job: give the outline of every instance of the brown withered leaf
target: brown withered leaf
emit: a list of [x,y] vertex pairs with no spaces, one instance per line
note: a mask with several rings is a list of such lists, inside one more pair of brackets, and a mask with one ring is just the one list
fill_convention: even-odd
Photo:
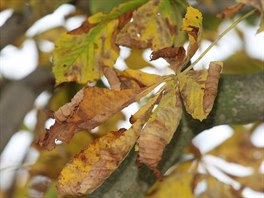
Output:
[[201,121],[206,118],[212,109],[217,92],[219,77],[220,79],[220,73],[222,69],[222,62],[211,62],[208,70],[188,71],[186,74],[182,73],[178,74],[180,92],[184,102],[187,112],[192,115],[192,117]]
[[220,18],[224,19],[232,17],[234,15],[242,9],[245,5],[246,4],[240,3],[236,3],[236,4],[226,7],[223,11],[218,14],[217,15],[218,18]]
[[182,47],[170,47],[166,48],[163,48],[163,49],[152,52],[151,56],[151,60],[155,60],[159,58],[163,58],[169,63],[171,68],[175,71],[179,71],[182,69],[184,61],[185,61],[186,57],[186,52],[184,48]]
[[151,90],[155,88],[157,84],[146,88],[138,89],[129,89],[118,91],[101,88],[93,87],[88,86],[80,90],[74,97],[71,102],[66,104],[54,113],[54,116],[56,120],[54,125],[42,136],[40,138],[37,143],[44,148],[48,150],[52,150],[55,146],[55,140],[57,139],[67,143],[69,143],[74,133],[79,131],[83,129],[87,130],[91,130],[105,121],[116,113],[135,101],[148,94]]
[[108,82],[113,90],[120,90],[121,88],[121,83],[114,69],[109,67],[103,67],[103,72],[108,81]]
[[98,139],[86,149],[85,149],[75,156],[72,161],[67,164],[62,171],[58,179],[58,183],[57,188],[60,193],[65,194],[79,195],[93,192],[97,188],[114,172],[132,148],[136,141],[139,135],[140,130],[148,118],[154,105],[153,103],[152,105],[148,105],[147,104],[148,108],[142,108],[137,112],[140,116],[132,126],[129,130],[121,129],[115,132],[111,132],[104,136]]
[[238,1],[247,5],[250,5],[256,8],[260,13],[260,25],[257,31],[257,33],[263,32],[264,30],[264,4],[263,0],[240,0]]
[[157,166],[162,156],[165,145],[169,143],[173,135],[177,128],[181,118],[182,112],[182,107],[176,85],[174,81],[169,81],[161,94],[161,98],[159,103],[157,107],[152,114],[147,122],[145,127],[142,130],[138,142],[138,157],[137,162],[146,164],[150,169],[152,169],[158,178],[160,177],[160,173],[157,169]]
[[168,1],[158,0],[153,0],[155,1],[150,1],[139,8],[133,12],[132,20],[124,26],[124,27],[117,36],[116,42],[118,45],[122,45],[127,46],[133,48],[148,48],[150,47],[155,50],[160,49],[166,47],[172,46],[174,41],[176,20],[175,13],[173,9],[173,5]]
[[154,50],[151,54],[150,61],[155,60],[159,58],[166,58],[170,59],[177,58],[183,56],[180,54],[184,53],[185,55],[185,49],[182,47],[175,47],[177,48],[172,47],[169,47],[165,48],[155,51]]

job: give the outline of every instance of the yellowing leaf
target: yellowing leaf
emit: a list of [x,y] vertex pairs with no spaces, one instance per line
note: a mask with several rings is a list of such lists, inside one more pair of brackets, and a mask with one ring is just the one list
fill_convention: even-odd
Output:
[[72,161],[65,166],[60,175],[58,179],[58,183],[57,188],[60,193],[66,194],[79,195],[93,192],[96,188],[100,186],[105,179],[116,169],[131,149],[136,141],[137,135],[136,131],[138,130],[137,126],[130,129],[124,132],[121,130],[117,132],[112,132],[98,139],[95,143],[91,145],[86,149],[82,151],[74,157]]
[[129,67],[127,68],[134,69],[141,69],[145,67],[151,67],[151,64],[148,62],[144,60],[143,55],[143,51],[145,51],[141,49],[137,49],[135,48],[131,50],[131,53],[128,58],[125,59],[126,65]]
[[149,74],[141,71],[139,70],[134,70],[130,69],[126,70],[119,75],[133,79],[139,83],[141,85],[146,86],[150,86],[154,84],[162,81],[164,79],[161,76],[153,74]]
[[186,73],[182,73],[178,74],[180,92],[184,102],[187,112],[191,114],[193,118],[198,119],[201,121],[206,118],[212,109],[217,92],[218,83],[220,76],[220,74],[222,67],[220,62],[211,62],[208,70],[190,71]]
[[53,72],[55,76],[57,85],[63,82],[75,81],[79,83],[83,83],[94,81],[100,78],[102,74],[102,66],[114,67],[113,66],[118,56],[119,50],[112,41],[112,36],[118,24],[118,20],[114,20],[106,24],[100,24],[90,30],[87,34],[75,35],[65,33],[55,42],[56,47],[54,51],[54,63]]
[[188,46],[187,53],[187,54],[183,62],[180,66],[176,65],[173,67],[178,70],[182,68],[188,63],[191,58],[195,53],[199,47],[202,37],[202,15],[200,11],[190,6],[188,8],[187,6],[187,11],[185,16],[183,20],[183,24],[181,28],[183,30],[188,34],[189,40],[190,42]]
[[124,27],[121,31],[117,36],[116,42],[120,45],[124,45],[133,48],[146,48],[150,47],[155,50],[160,49],[165,47],[169,47],[173,45],[174,39],[176,20],[175,14],[179,14],[174,12],[173,7],[169,0],[159,0],[155,1],[150,1],[133,12],[132,20],[127,24]]
[[161,98],[159,103],[157,107],[152,114],[146,124],[146,126],[142,130],[138,142],[138,159],[137,159],[139,163],[143,163],[153,170],[156,175],[159,176],[159,172],[156,168],[162,156],[165,145],[169,143],[171,139],[179,124],[181,118],[182,112],[182,107],[178,92],[176,86],[174,82],[169,82],[161,93]]
[[146,195],[145,198],[170,198],[174,197],[176,198],[180,197],[189,198],[193,198],[194,196],[192,192],[192,182],[194,178],[194,174],[192,173],[188,173],[186,169],[186,168],[189,169],[192,163],[192,161],[188,161],[183,163],[176,167],[176,168],[173,172],[173,173],[168,176],[165,176],[162,181],[159,181],[154,184]]
[[[124,3],[114,9],[108,14],[99,13],[93,16],[89,17],[87,21],[82,24],[82,26],[68,33],[62,34],[55,44],[54,57],[54,63],[53,72],[55,76],[57,85],[64,82],[74,81],[80,83],[85,83],[97,80],[102,76],[102,66],[113,67],[113,66],[118,56],[119,50],[114,41],[117,29],[120,25],[122,27],[126,20],[129,20],[129,16],[127,17],[125,13],[132,10],[146,2],[146,0],[136,0],[136,1]],[[119,20],[116,18],[120,17]]]

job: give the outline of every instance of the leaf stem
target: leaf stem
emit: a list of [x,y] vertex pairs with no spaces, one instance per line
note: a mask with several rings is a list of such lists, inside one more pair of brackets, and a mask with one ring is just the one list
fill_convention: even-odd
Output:
[[185,73],[192,69],[206,54],[220,39],[236,26],[237,26],[237,24],[241,22],[241,21],[245,19],[256,11],[256,9],[250,11],[249,12],[237,19],[237,20],[218,36],[218,38],[209,45],[195,61],[188,67],[182,72]]

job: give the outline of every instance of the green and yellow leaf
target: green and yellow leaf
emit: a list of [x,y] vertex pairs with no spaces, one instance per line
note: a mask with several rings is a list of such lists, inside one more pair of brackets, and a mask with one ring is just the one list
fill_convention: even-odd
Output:
[[132,10],[146,2],[146,0],[136,0],[136,1],[124,3],[114,9],[108,14],[99,13],[91,17],[78,28],[70,32],[63,34],[55,43],[56,46],[54,52],[54,62],[53,73],[54,73],[57,85],[63,82],[68,82],[73,81],[84,84],[85,83],[97,80],[102,76],[102,66],[113,67],[114,64],[119,54],[119,47],[114,43],[116,32],[119,26],[122,27],[131,16],[130,15],[126,16],[125,13]]

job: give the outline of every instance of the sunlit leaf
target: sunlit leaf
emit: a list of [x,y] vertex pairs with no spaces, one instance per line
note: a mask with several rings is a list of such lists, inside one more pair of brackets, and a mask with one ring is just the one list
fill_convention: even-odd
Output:
[[127,24],[126,24],[117,37],[117,44],[127,46],[133,48],[146,48],[150,47],[154,50],[160,49],[165,47],[169,47],[173,45],[175,33],[175,27],[177,23],[175,15],[178,14],[173,10],[174,6],[167,0],[160,0],[156,1],[150,1],[138,9],[133,13],[132,20]]
[[193,118],[198,119],[201,121],[206,118],[212,109],[217,92],[218,82],[220,77],[220,73],[222,68],[222,63],[218,62],[211,62],[208,70],[190,71],[186,73],[182,73],[178,74],[179,83],[179,87],[187,112],[191,114]]
[[142,130],[138,142],[138,162],[146,164],[150,168],[154,171],[154,173],[158,176],[159,172],[156,168],[162,156],[165,145],[169,143],[171,139],[179,124],[181,118],[182,112],[182,107],[177,88],[175,82],[168,82],[164,89],[161,93],[161,98],[156,109],[154,111],[147,122],[145,126]]

